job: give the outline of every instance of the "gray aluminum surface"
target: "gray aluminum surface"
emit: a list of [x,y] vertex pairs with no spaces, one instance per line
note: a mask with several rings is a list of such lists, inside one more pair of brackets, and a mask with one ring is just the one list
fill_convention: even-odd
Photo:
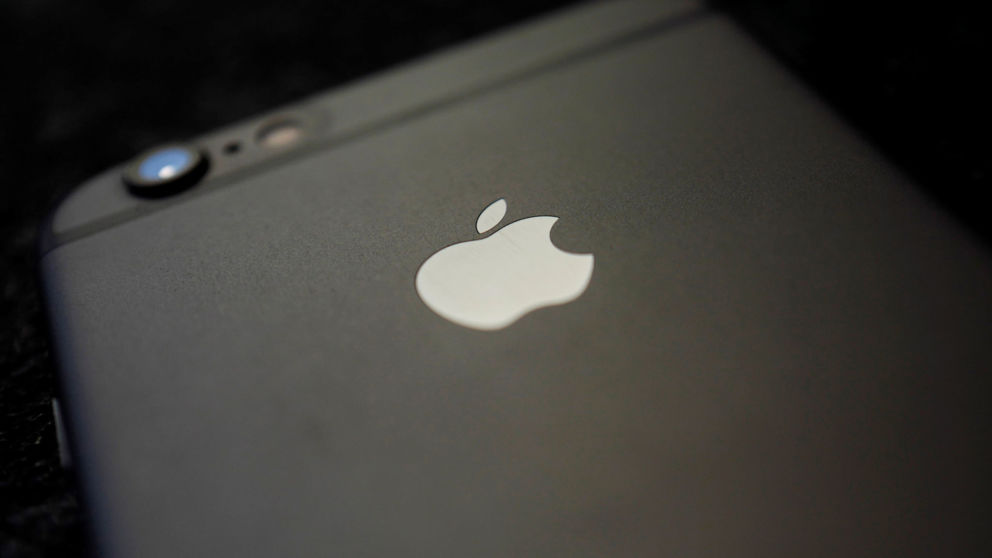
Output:
[[[42,262],[74,449],[103,553],[111,557],[332,556],[976,556],[988,550],[987,406],[991,352],[992,268],[987,252],[723,16],[704,14],[466,93],[360,134],[233,178],[225,185],[85,230],[50,251]],[[572,303],[535,311],[504,330],[485,332],[462,328],[435,315],[418,299],[413,280],[420,263],[444,246],[475,238],[478,212],[498,197],[508,200],[507,222],[533,215],[558,215],[552,238],[561,249],[596,255],[596,268],[587,292]]]

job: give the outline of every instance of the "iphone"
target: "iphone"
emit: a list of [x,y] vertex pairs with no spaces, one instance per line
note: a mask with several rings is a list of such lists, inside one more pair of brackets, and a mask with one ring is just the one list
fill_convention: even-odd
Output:
[[107,557],[342,556],[976,556],[987,552],[989,370],[992,362],[992,260],[980,244],[728,18],[694,2],[619,1],[572,8],[194,138],[163,138],[163,145],[85,182],[56,209],[45,226],[41,264],[71,448],[100,554]]

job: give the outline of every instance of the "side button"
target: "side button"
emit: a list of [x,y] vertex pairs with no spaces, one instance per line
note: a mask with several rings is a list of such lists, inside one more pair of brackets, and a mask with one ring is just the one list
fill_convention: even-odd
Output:
[[64,422],[58,400],[52,397],[52,404],[58,449],[61,466],[66,469],[71,468],[72,464],[71,455],[69,451],[67,438],[65,431]]

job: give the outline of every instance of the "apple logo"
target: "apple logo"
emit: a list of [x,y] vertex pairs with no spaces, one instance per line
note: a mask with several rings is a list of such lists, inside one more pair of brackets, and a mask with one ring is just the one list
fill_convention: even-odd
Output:
[[[461,326],[481,330],[497,330],[508,326],[529,312],[548,306],[563,304],[576,299],[585,291],[592,277],[594,255],[569,253],[556,248],[550,239],[550,231],[558,218],[551,216],[534,216],[510,223],[485,238],[451,245],[433,254],[419,268],[415,281],[418,294],[425,304],[439,315]],[[505,199],[499,199],[484,209],[478,218],[476,228],[481,235],[496,226],[505,216],[507,205]]]

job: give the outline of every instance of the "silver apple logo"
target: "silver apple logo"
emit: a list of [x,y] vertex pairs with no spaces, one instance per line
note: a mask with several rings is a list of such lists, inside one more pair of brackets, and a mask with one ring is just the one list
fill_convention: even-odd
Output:
[[[564,304],[577,298],[586,290],[592,275],[594,260],[593,254],[575,254],[562,251],[551,242],[550,232],[558,217],[535,215],[509,224],[483,239],[458,243],[436,252],[422,264],[416,275],[416,289],[423,302],[437,314],[459,325],[480,330],[497,330],[508,326],[529,312],[548,306]],[[505,215],[507,207],[505,199],[498,199],[482,211],[475,226],[481,235],[496,226]]]

